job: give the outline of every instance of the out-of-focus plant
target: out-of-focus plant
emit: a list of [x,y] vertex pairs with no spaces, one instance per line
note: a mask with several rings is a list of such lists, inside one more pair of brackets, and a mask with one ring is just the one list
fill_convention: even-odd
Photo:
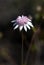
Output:
[[[24,27],[24,29],[27,33],[27,27],[30,31],[31,27],[34,28],[33,23],[32,25],[31,18],[30,20],[27,16],[21,15],[23,16],[18,16],[18,18],[16,20],[10,21],[15,24],[12,25],[14,26],[14,30],[18,28],[19,28],[19,29],[21,32]],[[23,65],[23,36],[24,36],[22,31],[22,44],[21,57],[22,57],[21,60],[21,65]]]
[[2,31],[1,33],[0,31],[0,39],[2,39],[3,35]]

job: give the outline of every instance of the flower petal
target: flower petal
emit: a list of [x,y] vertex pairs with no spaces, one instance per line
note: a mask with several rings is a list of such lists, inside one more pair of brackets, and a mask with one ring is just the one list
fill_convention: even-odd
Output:
[[19,28],[20,32],[23,28],[23,26],[20,26]]
[[26,23],[32,27],[34,27],[32,23],[30,22],[28,22]]
[[30,30],[30,26],[28,24],[26,25],[29,30]]
[[27,33],[27,29],[25,24],[24,27],[24,29]]
[[18,16],[16,20],[22,19],[21,18],[21,16]]
[[12,22],[16,22],[16,20],[12,20],[11,22],[14,23]]
[[30,23],[31,20],[32,19],[28,19]]
[[13,26],[17,25],[17,23],[14,23]]
[[18,25],[17,25],[13,28],[16,29],[20,26]]

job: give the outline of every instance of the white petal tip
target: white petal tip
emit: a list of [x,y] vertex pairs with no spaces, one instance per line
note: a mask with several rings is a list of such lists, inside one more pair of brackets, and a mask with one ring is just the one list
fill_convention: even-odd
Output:
[[35,26],[31,25],[32,28],[35,28],[33,27]]
[[30,23],[31,21],[31,19],[27,19],[29,20]]
[[27,28],[25,24],[24,27],[24,29],[27,33]]
[[27,23],[27,24],[32,27],[34,27],[32,23],[30,22]]
[[12,23],[16,21],[17,20],[14,20],[10,22],[12,22]]
[[13,26],[14,26],[18,23],[14,23]]
[[19,25],[16,25],[14,28],[14,30],[17,29]]
[[30,26],[28,24],[26,25],[29,30],[30,30]]
[[20,32],[23,28],[23,26],[20,26],[19,28]]

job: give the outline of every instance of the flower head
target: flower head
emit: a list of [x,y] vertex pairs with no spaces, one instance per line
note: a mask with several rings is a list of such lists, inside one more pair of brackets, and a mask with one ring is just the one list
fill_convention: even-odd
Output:
[[20,32],[23,28],[24,26],[24,30],[27,31],[27,27],[30,31],[30,26],[33,27],[34,27],[32,23],[31,24],[31,20],[26,16],[25,16],[21,15],[23,16],[18,16],[16,20],[10,21],[15,23],[13,25],[14,27],[15,25],[14,30],[18,28],[19,27]]

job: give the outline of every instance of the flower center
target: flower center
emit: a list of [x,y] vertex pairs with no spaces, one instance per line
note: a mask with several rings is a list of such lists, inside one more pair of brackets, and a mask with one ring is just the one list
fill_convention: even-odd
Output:
[[17,19],[17,23],[20,23],[18,24],[23,25],[27,23],[28,22],[28,18],[26,16],[24,17],[23,15],[22,17],[18,17]]

